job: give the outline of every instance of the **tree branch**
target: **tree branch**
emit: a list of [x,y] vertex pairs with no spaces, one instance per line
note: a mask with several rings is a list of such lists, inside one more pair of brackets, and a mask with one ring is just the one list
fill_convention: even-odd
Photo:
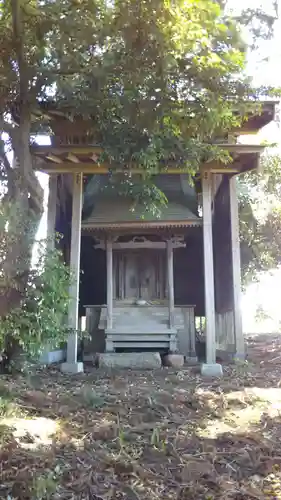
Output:
[[27,66],[24,53],[23,27],[22,19],[21,4],[20,0],[11,0],[11,4],[12,22],[14,39],[18,65],[19,72],[20,88],[20,99],[21,103],[27,103],[28,91],[28,85]]

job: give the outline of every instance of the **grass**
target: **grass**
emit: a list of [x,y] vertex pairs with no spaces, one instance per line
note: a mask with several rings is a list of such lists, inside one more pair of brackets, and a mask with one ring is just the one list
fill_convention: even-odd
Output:
[[27,377],[3,376],[0,380],[0,498],[6,500],[68,500],[72,499],[111,500],[186,500],[193,499],[256,500],[281,499],[281,355],[281,339],[266,337],[249,341],[250,362],[236,366],[224,366],[224,378],[220,380],[203,380],[196,368],[180,370],[164,369],[153,372],[128,371],[104,372],[92,368],[82,375],[67,377],[54,367]]

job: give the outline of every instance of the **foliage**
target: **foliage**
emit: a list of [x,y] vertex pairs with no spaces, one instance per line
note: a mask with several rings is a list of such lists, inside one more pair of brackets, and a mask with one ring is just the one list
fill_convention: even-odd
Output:
[[[239,23],[225,11],[224,3],[213,0],[161,1],[118,0],[112,3],[101,0],[47,0],[43,2],[12,0],[0,4],[0,36],[1,50],[0,73],[1,88],[0,109],[3,130],[8,133],[19,164],[21,190],[32,191],[38,207],[42,204],[42,194],[34,177],[28,145],[30,136],[48,125],[44,114],[35,118],[34,109],[50,100],[70,115],[78,112],[92,119],[93,130],[104,149],[104,160],[108,161],[114,171],[116,165],[129,168],[135,163],[144,170],[144,176],[129,179],[125,175],[122,182],[134,184],[133,194],[147,206],[150,199],[159,198],[159,194],[151,186],[150,176],[172,163],[193,175],[201,162],[216,159],[226,162],[230,160],[225,151],[211,144],[214,139],[222,138],[247,115],[248,106],[244,100],[259,96],[259,91],[253,90],[244,72],[246,46],[242,40]],[[6,157],[2,155],[8,185],[10,169]],[[9,119],[12,115],[20,125],[16,128]]]
[[258,171],[245,174],[239,181],[240,193],[241,246],[242,268],[245,282],[257,277],[260,272],[275,268],[281,263],[281,162],[281,155],[266,153],[261,159],[260,169]]
[[[29,145],[39,131],[50,131],[50,124],[42,107],[53,105],[62,109],[71,119],[76,112],[92,120],[93,134],[104,149],[103,161],[107,161],[122,191],[133,196],[147,211],[150,207],[157,214],[157,206],[165,203],[165,198],[153,185],[151,175],[166,168],[167,162],[183,169],[192,176],[201,162],[219,159],[224,162],[229,161],[229,155],[211,142],[221,139],[247,115],[249,105],[245,102],[251,97],[252,105],[261,92],[252,89],[244,71],[245,49],[238,24],[224,9],[223,3],[214,0],[162,1],[117,0],[113,2],[102,0],[47,0],[40,2],[33,0],[3,0],[0,4],[0,179],[4,189],[2,203],[17,207],[24,230],[16,231],[9,225],[14,237],[6,249],[2,281],[11,283],[9,293],[0,297],[0,317],[4,316],[21,301],[27,285],[32,247],[36,231],[43,209],[43,192],[34,171],[34,164]],[[142,177],[126,175],[134,164],[144,171]],[[115,167],[121,165],[125,173],[121,181],[115,175]],[[14,154],[14,165],[10,163],[7,148]],[[33,221],[30,226],[24,221]]]
[[[30,144],[33,135],[40,127],[42,121],[33,114],[39,102],[52,92],[58,73],[63,74],[70,71],[83,71],[85,49],[96,40],[94,27],[99,23],[98,2],[87,1],[75,2],[71,0],[38,2],[33,0],[3,0],[0,4],[0,43],[1,47],[0,62],[0,167],[2,194],[1,205],[16,206],[25,229],[17,233],[12,229],[14,237],[10,242],[5,255],[6,265],[9,269],[8,276],[4,276],[5,283],[10,282],[9,301],[2,295],[0,302],[0,316],[4,316],[14,307],[18,306],[19,292],[24,293],[30,266],[30,261],[35,235],[43,210],[43,191],[35,174],[34,163],[30,153]],[[8,152],[12,152],[14,156],[13,164],[11,164]],[[32,227],[28,228],[24,221],[33,221]],[[21,271],[17,268],[20,261]],[[82,9],[76,8],[81,4]]]
[[0,352],[2,351],[4,357],[10,353],[10,346],[18,345],[29,357],[38,356],[47,345],[51,349],[56,347],[60,342],[65,341],[69,333],[69,329],[66,324],[65,319],[68,311],[70,275],[69,270],[62,261],[60,252],[56,250],[51,250],[45,242],[38,242],[38,254],[35,265],[30,270],[24,295],[18,307],[11,310],[0,322]]
[[239,125],[241,118],[234,110],[246,114],[247,106],[241,101],[254,94],[243,72],[244,64],[244,46],[238,31],[231,19],[225,16],[218,3],[211,0],[198,1],[193,0],[172,2],[121,0],[110,6],[100,39],[99,46],[86,72],[80,78],[73,80],[71,76],[58,80],[57,104],[71,110],[75,102],[75,111],[95,118],[94,128],[98,128],[98,138],[105,151],[103,159],[111,164],[113,172],[116,165],[142,167],[145,173],[140,182],[132,181],[141,187],[146,181],[146,177],[166,167],[168,162],[184,169],[193,175],[201,162],[217,159],[227,162],[229,157],[217,147],[210,145],[212,139],[222,137],[231,129]]

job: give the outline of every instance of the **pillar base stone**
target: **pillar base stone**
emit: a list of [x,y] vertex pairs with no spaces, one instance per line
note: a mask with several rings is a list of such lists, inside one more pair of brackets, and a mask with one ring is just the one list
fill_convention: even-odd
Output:
[[203,363],[201,367],[201,374],[202,376],[211,377],[221,377],[223,376],[223,372],[222,365],[217,363],[210,364],[206,363]]
[[76,362],[70,363],[66,362],[61,364],[61,371],[66,374],[72,374],[83,373],[84,369],[83,364],[82,362]]

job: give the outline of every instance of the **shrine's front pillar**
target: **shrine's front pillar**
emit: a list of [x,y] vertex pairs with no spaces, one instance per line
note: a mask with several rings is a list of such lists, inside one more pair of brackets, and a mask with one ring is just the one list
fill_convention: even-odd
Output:
[[204,171],[206,172],[202,172],[202,191],[203,213],[203,235],[204,257],[204,271],[205,293],[205,307],[206,329],[206,363],[203,364],[201,369],[202,375],[211,376],[218,376],[222,375],[222,366],[216,363],[216,343],[215,320],[215,306],[214,283],[214,270],[213,247],[212,222],[212,173]]
[[71,233],[70,267],[72,275],[72,279],[69,292],[70,292],[70,300],[68,318],[68,324],[72,332],[69,336],[67,344],[67,362],[62,364],[62,371],[66,373],[77,373],[83,371],[83,362],[77,362],[78,332],[79,290],[80,272],[80,261],[81,239],[81,225],[83,196],[83,173],[75,174],[73,176],[73,193],[72,210]]
[[173,259],[173,249],[172,240],[170,239],[168,240],[167,241],[167,272],[168,290],[169,312],[169,320],[170,328],[174,328],[174,280]]
[[49,193],[48,197],[47,216],[47,244],[49,249],[54,249],[55,243],[55,227],[56,219],[57,197],[57,175],[52,173],[49,177]]
[[230,209],[231,231],[231,241],[232,263],[233,287],[233,297],[234,319],[235,349],[235,356],[240,359],[244,359],[245,355],[245,347],[242,323],[242,315],[241,304],[242,300],[241,283],[241,271],[240,250],[239,227],[238,199],[237,192],[236,177],[234,176],[229,179],[230,197]]
[[108,235],[106,242],[106,267],[107,267],[106,271],[107,279],[107,317],[106,340],[106,352],[111,352],[114,350],[112,341],[111,332],[113,325],[113,251],[112,238]]

